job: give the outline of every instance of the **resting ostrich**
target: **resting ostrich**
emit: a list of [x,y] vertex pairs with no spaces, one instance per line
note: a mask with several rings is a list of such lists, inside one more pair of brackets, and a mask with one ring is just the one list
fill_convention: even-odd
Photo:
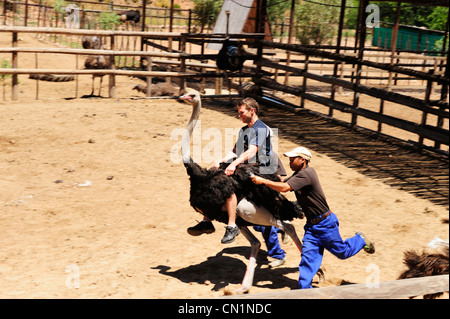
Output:
[[[420,254],[414,250],[406,251],[404,258],[404,262],[408,269],[401,274],[398,279],[402,279],[420,277],[449,274],[449,247],[447,246],[442,253],[431,253],[423,252]],[[437,293],[433,294],[424,295],[422,299],[434,299],[439,297],[444,293]]]
[[[449,242],[438,238],[436,238],[428,244],[428,247],[443,247],[442,253],[436,252],[428,252],[424,251],[420,254],[413,250],[406,251],[404,254],[404,264],[409,268],[400,275],[398,279],[402,279],[420,277],[449,274]],[[443,293],[437,293],[435,294],[430,294],[422,296],[425,299],[434,299],[440,297]],[[444,219],[442,223],[448,223],[449,219]]]
[[[252,285],[256,263],[256,257],[260,247],[260,242],[249,230],[247,226],[251,225],[274,226],[286,232],[294,241],[301,253],[302,244],[295,231],[294,226],[287,222],[299,216],[299,208],[279,193],[263,185],[254,185],[250,178],[251,174],[260,175],[258,166],[254,164],[240,164],[232,176],[225,175],[223,167],[207,169],[201,167],[192,160],[189,150],[190,138],[200,114],[201,106],[200,94],[193,90],[179,98],[192,104],[192,113],[185,133],[182,140],[181,151],[184,165],[190,178],[190,204],[198,212],[210,219],[225,223],[228,223],[228,215],[225,206],[226,199],[235,193],[238,199],[236,223],[239,227],[241,232],[249,241],[251,245],[251,253],[242,285],[235,293],[243,293],[248,292]],[[268,178],[279,181],[277,174]]]
[[83,36],[81,40],[83,48],[86,49],[95,49],[97,50],[102,49],[102,38],[98,36]]
[[[175,96],[177,90],[171,83],[167,83],[163,82],[164,83],[159,83],[151,85],[151,91],[150,96]],[[136,90],[139,92],[141,92],[147,95],[147,86],[141,85],[135,85],[132,90]]]

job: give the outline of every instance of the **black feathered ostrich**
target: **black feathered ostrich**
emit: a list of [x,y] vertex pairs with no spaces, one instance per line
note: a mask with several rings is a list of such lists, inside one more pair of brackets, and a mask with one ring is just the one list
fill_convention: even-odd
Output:
[[245,61],[245,57],[246,53],[242,45],[238,43],[227,38],[224,41],[221,49],[218,53],[216,61],[216,64],[218,68],[225,71],[227,70],[232,72],[241,70]]
[[133,28],[133,30],[137,23],[139,23],[141,16],[140,12],[137,10],[127,10],[129,11],[119,12],[118,15],[120,16],[120,20],[124,23],[128,25],[128,23],[131,23]]
[[[260,175],[258,166],[254,164],[239,164],[233,176],[227,176],[224,172],[224,167],[207,169],[199,166],[190,156],[190,138],[200,114],[201,106],[200,92],[193,90],[179,98],[190,103],[193,107],[191,117],[182,140],[181,151],[184,165],[190,178],[190,204],[198,212],[210,219],[225,223],[229,222],[225,204],[227,199],[235,192],[238,200],[236,223],[240,229],[241,233],[248,239],[251,245],[251,253],[242,285],[235,293],[244,293],[249,291],[253,283],[257,254],[261,245],[259,241],[249,230],[247,226],[251,225],[274,226],[286,232],[293,240],[301,252],[302,244],[295,231],[294,226],[284,221],[290,221],[301,216],[301,209],[295,205],[281,194],[263,185],[255,185],[251,180],[251,174]],[[279,181],[279,177],[275,175],[268,177],[264,177]]]
[[[239,74],[241,74],[244,63],[246,59],[246,52],[241,44],[237,43],[236,41],[232,41],[228,38],[226,38],[223,43],[222,47],[218,53],[216,60],[216,64],[219,69],[223,71],[225,79],[228,84],[228,89],[231,95],[231,81],[228,76],[228,71],[232,72],[239,71]],[[240,84],[242,82],[240,76]]]

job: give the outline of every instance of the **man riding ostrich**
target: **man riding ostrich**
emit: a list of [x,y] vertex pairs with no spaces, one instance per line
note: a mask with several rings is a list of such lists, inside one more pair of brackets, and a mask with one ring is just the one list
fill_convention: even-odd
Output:
[[[199,118],[201,109],[201,101],[200,94],[194,90],[179,98],[190,103],[193,107],[191,116],[185,133],[182,139],[181,148],[182,158],[191,182],[190,195],[190,202],[192,207],[210,220],[215,220],[228,224],[229,218],[227,211],[227,201],[234,197],[237,203],[236,208],[237,215],[235,222],[240,231],[251,243],[251,254],[241,288],[235,292],[240,293],[245,293],[251,288],[256,264],[256,256],[260,247],[260,242],[246,227],[252,225],[274,226],[286,232],[294,241],[301,252],[302,244],[295,231],[294,226],[287,222],[299,217],[299,210],[292,202],[279,193],[263,185],[255,185],[251,180],[252,175],[261,175],[261,166],[256,164],[242,163],[234,167],[233,175],[226,175],[224,165],[208,169],[200,167],[190,156],[190,137]],[[265,177],[277,181],[281,179],[275,174],[264,174]]]

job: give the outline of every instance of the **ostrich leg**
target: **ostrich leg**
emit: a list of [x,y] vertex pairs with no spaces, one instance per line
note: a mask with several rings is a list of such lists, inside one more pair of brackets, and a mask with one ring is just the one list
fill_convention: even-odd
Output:
[[93,74],[92,79],[92,87],[91,96],[95,95],[94,94],[94,78],[95,78]]
[[297,235],[295,228],[293,225],[287,222],[277,220],[277,225],[272,225],[286,232],[293,240],[300,252],[301,254],[302,252],[302,243],[298,236]]
[[245,275],[243,279],[241,288],[238,289],[233,293],[238,294],[243,294],[249,291],[253,284],[254,275],[256,264],[256,258],[260,248],[261,244],[259,240],[252,234],[246,226],[242,226],[240,229],[241,233],[248,239],[251,245],[251,252],[250,256]]
[[240,217],[249,222],[253,223],[257,225],[268,226],[274,226],[286,232],[294,241],[301,254],[302,251],[302,242],[298,237],[295,228],[292,224],[277,219],[264,208],[265,207],[258,206],[244,198],[238,203],[237,208],[237,213]]
[[99,98],[101,96],[101,92],[102,86],[103,76],[100,77],[100,83],[99,92],[98,96],[99,94]]

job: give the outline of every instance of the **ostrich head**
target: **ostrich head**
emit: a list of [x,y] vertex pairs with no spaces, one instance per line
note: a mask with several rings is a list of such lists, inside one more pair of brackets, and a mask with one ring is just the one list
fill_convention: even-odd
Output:
[[195,107],[195,105],[199,105],[197,107],[201,106],[201,96],[199,92],[195,90],[191,89],[188,89],[188,90],[184,95],[180,96],[180,99],[189,103]]

